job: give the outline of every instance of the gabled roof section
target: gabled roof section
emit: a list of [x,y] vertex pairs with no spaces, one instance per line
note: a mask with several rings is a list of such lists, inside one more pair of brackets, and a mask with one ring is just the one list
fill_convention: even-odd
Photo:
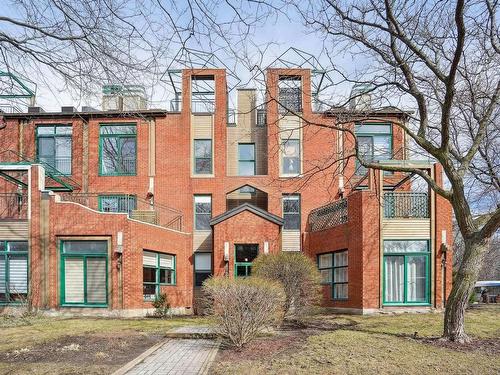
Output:
[[215,225],[232,217],[244,211],[248,211],[254,214],[274,223],[281,226],[283,225],[283,219],[280,217],[262,209],[246,203],[227,211],[224,213],[215,217],[210,221],[210,225]]

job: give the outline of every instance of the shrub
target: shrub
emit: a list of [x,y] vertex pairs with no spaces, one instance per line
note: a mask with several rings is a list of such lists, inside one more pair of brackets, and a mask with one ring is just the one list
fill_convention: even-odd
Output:
[[250,341],[266,328],[275,325],[281,324],[283,317],[283,305],[285,298],[283,288],[279,283],[269,280],[252,277],[231,279],[224,277],[214,277],[205,281],[203,285],[207,306],[207,311],[216,322],[216,333],[228,343],[240,348]]
[[162,293],[155,297],[155,299],[152,303],[153,307],[155,308],[154,315],[156,317],[162,318],[171,317],[170,303],[168,302],[168,298],[166,294]]
[[252,274],[257,277],[278,281],[283,285],[286,297],[285,304],[285,318],[301,319],[311,308],[319,303],[321,294],[320,278],[320,274],[315,263],[309,258],[302,253],[290,252],[281,252],[276,254],[261,254],[253,263],[252,270]]

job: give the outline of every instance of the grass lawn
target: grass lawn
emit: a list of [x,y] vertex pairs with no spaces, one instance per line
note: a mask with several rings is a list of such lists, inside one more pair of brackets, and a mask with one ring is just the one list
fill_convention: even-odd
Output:
[[366,316],[320,315],[311,318],[307,327],[300,330],[279,331],[276,335],[259,338],[240,352],[229,349],[221,350],[211,370],[212,374],[436,374],[440,373],[461,374],[500,374],[500,308],[496,306],[469,310],[466,317],[466,330],[474,339],[473,343],[465,347],[444,343],[437,340],[442,330],[442,314],[413,314]]
[[25,320],[0,317],[0,374],[32,374],[36,375],[47,374],[109,374],[161,340],[169,329],[179,326],[200,324],[207,323],[203,318],[144,319],[118,319],[74,318],[70,319],[54,318],[33,318]]

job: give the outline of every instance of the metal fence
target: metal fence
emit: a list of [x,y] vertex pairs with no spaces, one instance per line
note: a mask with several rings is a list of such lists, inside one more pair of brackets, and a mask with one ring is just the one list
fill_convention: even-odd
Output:
[[312,210],[309,216],[309,225],[310,231],[318,231],[334,227],[348,222],[348,208],[347,199],[346,198],[333,202],[321,207]]
[[384,218],[430,218],[429,201],[429,197],[428,193],[422,192],[386,192],[384,195]]
[[0,193],[0,219],[9,220],[27,220],[28,201],[27,193]]

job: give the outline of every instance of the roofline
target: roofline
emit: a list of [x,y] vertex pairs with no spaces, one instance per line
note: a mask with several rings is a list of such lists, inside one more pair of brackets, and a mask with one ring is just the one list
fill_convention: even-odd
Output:
[[261,217],[278,225],[282,226],[284,222],[282,218],[276,215],[270,213],[262,209],[252,205],[248,203],[246,203],[227,211],[224,213],[215,217],[210,220],[210,224],[211,226],[215,225],[232,217],[244,211],[249,211]]
[[381,115],[400,115],[409,116],[415,113],[413,112],[415,111],[403,110],[396,108],[389,108],[377,110],[368,111],[356,110],[352,110],[345,108],[335,108],[319,112],[327,115],[334,116],[340,114],[348,114],[354,117],[357,116],[364,117],[376,115],[380,116]]
[[28,112],[20,113],[6,113],[0,112],[0,115],[5,119],[23,119],[46,118],[80,118],[84,117],[87,118],[118,117],[135,117],[142,116],[161,117],[170,114],[178,114],[181,112],[174,112],[163,109],[143,109],[145,110],[125,111],[103,111],[101,110],[85,112],[48,112],[26,113]]

